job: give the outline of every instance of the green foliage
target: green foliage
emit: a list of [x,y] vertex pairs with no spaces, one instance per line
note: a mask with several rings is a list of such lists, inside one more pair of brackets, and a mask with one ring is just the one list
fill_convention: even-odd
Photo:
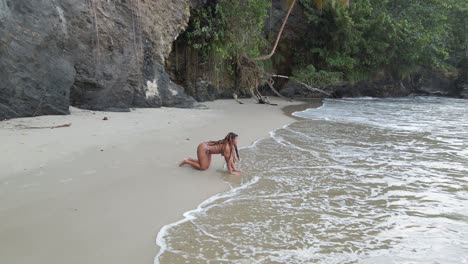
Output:
[[208,5],[203,8],[192,10],[192,16],[189,22],[187,29],[181,37],[182,38],[205,59],[215,52],[220,53],[218,57],[223,57],[225,56],[218,47],[223,46],[226,32],[226,18],[220,7],[216,5]]
[[468,60],[468,1],[460,1],[452,0],[450,1],[446,1],[448,6],[446,7],[450,10],[448,15],[449,33],[452,37],[448,39],[448,44],[450,56],[450,60],[451,64],[456,65],[460,65],[464,61]]
[[246,54],[250,56],[255,56],[259,55],[260,48],[267,43],[261,32],[263,24],[267,17],[270,1],[266,0],[250,0],[240,1],[220,0],[211,3],[200,9],[195,10],[185,34],[188,42],[193,48],[198,50],[204,55],[209,56],[213,56],[220,59],[231,59],[240,54]]
[[308,65],[307,67],[298,69],[293,73],[294,77],[301,81],[305,83],[312,84],[319,86],[322,86],[336,84],[340,82],[343,76],[342,72],[333,72],[321,70],[317,72],[313,65]]
[[[349,9],[339,5],[333,5],[333,1],[328,1],[321,10],[316,9],[312,0],[301,0],[308,29],[305,39],[305,48],[297,53],[295,60],[295,71],[296,77],[303,80],[311,80],[321,72],[327,72],[332,73],[332,78],[323,73],[319,75],[328,77],[330,81],[341,81],[336,79],[341,72],[342,80],[351,81],[357,81],[370,78],[374,75],[379,74],[383,71],[397,78],[405,78],[422,67],[426,67],[438,70],[449,70],[458,61],[467,56],[467,47],[468,1],[464,0],[357,0],[351,1]],[[310,72],[310,65],[314,65],[317,70]],[[325,81],[317,77],[317,81]]]
[[231,44],[228,47],[228,53],[235,56],[236,55],[244,53],[249,56],[258,56],[260,53],[260,48],[267,43],[261,32],[269,10],[270,1],[266,0],[247,0],[243,1],[221,0],[219,4],[226,13],[228,33],[225,40]]
[[[347,1],[298,0],[298,4],[303,8],[307,31],[303,38],[304,43],[302,47],[288,47],[294,49],[294,58],[293,73],[296,78],[315,85],[335,84],[344,81],[357,81],[384,75],[391,75],[395,78],[405,78],[423,67],[444,71],[449,71],[462,60],[468,58],[468,1],[464,0],[351,0],[349,8],[339,3]],[[242,54],[252,57],[257,57],[262,49],[268,45],[262,33],[263,27],[269,12],[271,0],[211,0],[202,8],[194,11],[187,30],[183,36],[191,46],[195,50],[204,57],[213,59],[218,62],[231,60]],[[258,62],[262,67],[271,68],[271,61]],[[274,60],[278,63],[282,58],[275,55]]]

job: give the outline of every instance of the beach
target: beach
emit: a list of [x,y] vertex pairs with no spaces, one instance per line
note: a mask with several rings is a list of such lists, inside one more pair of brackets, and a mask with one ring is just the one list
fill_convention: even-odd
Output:
[[159,230],[164,226],[181,219],[184,212],[191,210],[212,195],[228,190],[230,181],[237,181],[236,177],[226,173],[223,168],[224,160],[220,155],[214,156],[211,167],[206,171],[197,171],[188,167],[179,167],[178,163],[186,156],[196,157],[196,146],[203,141],[222,139],[230,131],[239,134],[239,147],[248,146],[257,140],[269,136],[269,132],[296,120],[282,110],[301,103],[272,98],[276,106],[258,104],[252,99],[243,99],[244,104],[239,104],[233,100],[220,100],[202,103],[207,107],[200,109],[160,108],[156,109],[133,109],[128,113],[88,111],[72,108],[69,116],[45,116],[15,119],[0,122],[0,229],[0,262],[9,264],[26,263],[152,263],[159,250],[155,242]]
[[[164,228],[159,232],[157,241],[161,248],[157,263],[165,264],[182,263],[432,263],[468,263],[468,220],[467,209],[468,135],[468,107],[465,100],[435,97],[393,98],[366,98],[324,99],[322,106],[294,112],[299,120],[270,132],[269,136],[242,150],[242,183],[229,191],[215,195],[184,215],[184,219]],[[290,106],[282,108],[286,111],[295,111]]]

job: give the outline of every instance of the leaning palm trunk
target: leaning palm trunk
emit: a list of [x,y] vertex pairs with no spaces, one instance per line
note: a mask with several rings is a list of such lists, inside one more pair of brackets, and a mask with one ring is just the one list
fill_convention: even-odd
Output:
[[[293,8],[295,6],[296,0],[290,0],[290,5],[284,20],[278,33],[275,42],[271,51],[269,54],[261,56],[255,58],[251,58],[244,55],[237,57],[237,64],[239,67],[238,73],[240,77],[240,83],[243,87],[247,87],[251,95],[256,98],[257,102],[264,103],[264,99],[265,97],[260,94],[257,88],[260,82],[260,78],[265,75],[255,62],[269,59],[273,56],[275,52],[284,29]],[[328,0],[313,0],[318,9],[322,9]],[[272,75],[268,75],[270,76],[267,80],[268,85],[275,93],[279,95],[279,92],[274,89],[271,80]],[[301,83],[311,90],[317,90],[328,95],[329,94],[319,89],[311,87],[303,83]],[[341,4],[345,6],[349,7],[349,0],[341,0]],[[281,76],[282,78],[287,77],[285,76]]]
[[289,8],[285,18],[279,31],[274,45],[271,51],[268,55],[260,56],[261,57],[252,58],[252,60],[256,61],[260,61],[268,59],[272,57],[277,47],[283,31],[285,26],[287,22],[291,12],[296,2],[296,0],[293,0]]
[[249,56],[242,55],[237,58],[238,72],[238,76],[240,76],[240,86],[248,88],[250,94],[256,99],[258,103],[266,103],[267,101],[264,96],[262,96],[258,90],[258,86],[261,81],[260,79],[264,74],[262,70],[258,66],[254,61],[259,61],[266,60],[270,58],[274,55],[283,31],[286,24],[288,20],[290,14],[297,0],[293,0],[289,7],[288,11],[280,29],[277,35],[275,43],[271,51],[268,55],[264,55],[259,57],[253,58],[247,57]]

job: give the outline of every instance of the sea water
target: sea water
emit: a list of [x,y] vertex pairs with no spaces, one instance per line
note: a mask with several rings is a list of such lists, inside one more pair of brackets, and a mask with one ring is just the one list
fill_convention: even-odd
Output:
[[415,97],[413,98],[383,99],[366,98],[325,100],[322,107],[295,113],[301,120],[271,132],[271,136],[241,150],[242,183],[228,192],[211,197],[196,209],[185,214],[185,219],[164,227],[158,235],[157,241],[161,249],[155,259],[156,263],[411,263],[468,263],[468,100],[431,97]]

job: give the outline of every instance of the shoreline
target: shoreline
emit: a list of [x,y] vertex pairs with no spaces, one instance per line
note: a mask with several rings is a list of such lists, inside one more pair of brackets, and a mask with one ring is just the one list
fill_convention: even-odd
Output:
[[293,115],[294,112],[302,111],[307,109],[310,108],[317,108],[323,105],[323,100],[325,99],[318,98],[316,99],[315,98],[311,99],[298,101],[302,103],[298,104],[288,105],[283,107],[282,110],[285,115],[292,118],[296,120],[303,120],[303,118],[296,116]]
[[[277,98],[272,99],[279,106],[258,105],[253,99],[242,100],[246,104],[240,105],[233,100],[220,100],[205,103],[209,109],[179,109],[175,108],[137,109],[129,113],[96,112],[76,109],[68,116],[46,116],[16,119],[0,122],[0,137],[3,148],[0,166],[4,169],[0,175],[0,254],[6,263],[24,263],[33,261],[39,263],[148,263],[152,263],[159,250],[155,242],[160,229],[183,218],[183,214],[195,208],[209,197],[228,190],[229,175],[221,169],[224,163],[221,157],[215,157],[209,170],[202,172],[177,165],[182,158],[195,154],[196,144],[208,139],[222,139],[230,130],[239,134],[240,147],[248,146],[258,139],[267,137],[269,132],[297,119],[287,113],[292,106],[305,105],[297,101],[291,103]],[[51,129],[22,129],[20,125],[32,127],[61,125],[71,123],[70,127]]]

